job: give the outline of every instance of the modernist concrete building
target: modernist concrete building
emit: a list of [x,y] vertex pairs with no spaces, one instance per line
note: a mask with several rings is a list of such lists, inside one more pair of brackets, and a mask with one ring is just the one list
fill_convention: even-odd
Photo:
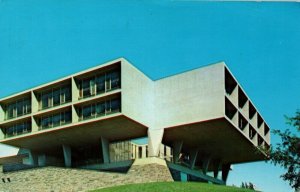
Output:
[[[208,181],[219,184],[225,184],[231,164],[264,160],[267,156],[259,147],[269,148],[270,142],[270,129],[260,114],[237,81],[223,62],[196,69],[157,80],[153,80],[149,78],[124,59],[122,58],[104,64],[31,89],[0,99],[0,143],[22,148],[20,153],[14,160],[19,159],[22,165],[32,167],[49,165],[104,170],[122,171],[129,167],[135,158],[163,158],[171,172],[174,180]],[[138,138],[147,138],[147,145],[133,145],[130,141]]]

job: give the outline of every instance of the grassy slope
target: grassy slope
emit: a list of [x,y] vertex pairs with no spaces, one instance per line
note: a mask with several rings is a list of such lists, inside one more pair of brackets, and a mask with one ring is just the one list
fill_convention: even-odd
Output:
[[133,184],[114,187],[96,190],[92,192],[253,192],[253,190],[248,190],[232,187],[215,185],[202,183],[184,182],[160,182],[156,183],[138,184]]

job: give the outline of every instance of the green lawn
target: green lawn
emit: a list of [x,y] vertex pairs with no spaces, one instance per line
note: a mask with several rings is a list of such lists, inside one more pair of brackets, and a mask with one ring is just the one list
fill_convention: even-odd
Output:
[[184,182],[160,182],[156,183],[136,184],[134,184],[126,185],[113,187],[109,188],[99,189],[92,192],[253,192],[253,190],[240,189],[240,188],[224,186],[209,184],[202,183]]

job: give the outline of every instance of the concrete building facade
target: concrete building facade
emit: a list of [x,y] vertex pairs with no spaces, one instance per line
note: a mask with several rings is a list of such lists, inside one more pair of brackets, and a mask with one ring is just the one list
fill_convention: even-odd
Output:
[[[121,58],[104,64],[60,79],[13,95],[0,99],[0,143],[14,146],[22,149],[18,155],[22,165],[35,167],[54,166],[60,166],[102,170],[121,171],[128,170],[134,159],[140,158],[145,159],[161,158],[165,160],[174,180],[207,181],[219,184],[225,184],[232,164],[264,160],[268,156],[259,148],[270,148],[270,128],[227,67],[223,62],[196,69],[157,80],[153,80],[149,78],[123,58]],[[135,145],[131,141],[138,138],[148,138],[146,145]]]

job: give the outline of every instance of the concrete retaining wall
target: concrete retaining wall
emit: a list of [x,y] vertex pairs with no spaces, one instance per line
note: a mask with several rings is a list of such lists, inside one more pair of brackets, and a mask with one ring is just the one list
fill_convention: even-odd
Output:
[[[141,183],[163,181],[173,181],[173,180],[168,168],[164,165],[156,163],[149,164],[134,164],[126,174],[107,172],[92,171],[88,170],[72,169],[52,167],[46,167],[8,173],[0,173],[0,192],[22,192],[26,191],[35,192],[74,192],[85,191],[119,185],[134,183]],[[4,179],[5,183],[1,180]],[[8,180],[9,177],[10,183]]]

